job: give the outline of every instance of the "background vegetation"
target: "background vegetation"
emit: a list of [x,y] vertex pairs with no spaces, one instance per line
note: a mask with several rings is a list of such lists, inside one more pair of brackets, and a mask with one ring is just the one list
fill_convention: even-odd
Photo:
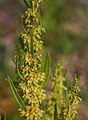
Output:
[[[88,52],[88,46],[87,48],[88,42],[88,33],[87,35],[88,27],[88,14],[87,16],[88,8],[88,1],[86,0],[56,0],[52,1],[50,0],[46,0],[43,8],[41,5],[41,12],[43,24],[47,31],[47,33],[42,36],[43,38],[46,50],[49,50],[51,54],[53,60],[52,63],[55,63],[57,57],[58,58],[59,57],[63,62],[64,67],[67,68],[67,74],[68,80],[72,78],[75,72],[80,79],[80,83],[79,84],[82,91],[81,92],[80,96],[82,97],[83,101],[77,108],[79,112],[78,118],[76,119],[81,120],[87,120],[88,118],[87,111],[88,113],[88,107],[87,109],[88,103]],[[4,0],[0,0],[0,108],[1,110],[5,110],[7,113],[7,120],[20,120],[19,116],[20,115],[14,114],[18,112],[16,110],[17,104],[13,97],[12,93],[10,91],[8,83],[4,80],[7,74],[11,76],[13,74],[12,71],[14,69],[14,65],[11,59],[12,54],[14,49],[15,43],[17,39],[16,35],[16,31],[17,29],[21,29],[20,24],[20,18],[19,14],[23,12],[25,10],[25,6],[22,1],[14,0],[7,0],[9,1]]]

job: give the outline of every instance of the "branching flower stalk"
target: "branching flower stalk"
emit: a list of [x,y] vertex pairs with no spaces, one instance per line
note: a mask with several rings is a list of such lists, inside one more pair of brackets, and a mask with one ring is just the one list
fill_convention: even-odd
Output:
[[66,104],[66,107],[64,109],[64,113],[63,117],[64,115],[64,120],[73,120],[75,117],[77,113],[76,108],[77,104],[80,104],[78,103],[82,101],[80,97],[79,96],[80,88],[79,90],[78,84],[79,80],[77,79],[76,75],[75,75],[72,81],[72,84],[71,89],[66,92],[66,100],[65,98],[66,102],[65,100]]
[[[49,120],[54,120],[54,113],[55,109],[58,109],[56,111],[58,112],[56,114],[58,115],[55,115],[56,119],[58,120],[59,117],[60,119],[61,107],[63,107],[62,104],[63,106],[63,101],[64,91],[66,91],[66,88],[64,84],[65,80],[65,77],[63,75],[62,70],[63,72],[63,67],[60,62],[59,60],[56,65],[56,67],[53,78],[52,79],[51,88],[51,92],[48,98],[49,98],[49,108],[50,114],[49,112],[50,115]],[[54,107],[59,106],[57,108]]]
[[[18,44],[15,52],[14,61],[16,65],[16,70],[18,82],[18,90],[15,92],[19,91],[19,94],[18,95],[20,99],[22,104],[24,107],[21,106],[19,110],[21,115],[22,116],[27,120],[41,120],[42,118],[43,111],[41,107],[42,102],[46,97],[45,92],[41,86],[41,85],[45,80],[45,74],[42,68],[42,59],[43,43],[41,39],[41,33],[44,32],[45,32],[45,30],[40,24],[40,14],[39,7],[41,2],[43,2],[43,0],[24,0],[25,4],[29,7],[28,8],[25,13],[21,16],[21,21],[25,20],[24,21],[25,27],[22,23],[22,25],[24,32],[22,32],[20,36],[18,33]],[[9,77],[10,83],[10,85],[14,85],[13,84],[10,78]],[[21,97],[19,95],[20,93]],[[18,97],[17,98],[18,100]]]
[[43,73],[41,70],[40,72],[42,59],[41,52],[43,45],[43,43],[41,39],[41,32],[46,30],[40,26],[40,21],[39,4],[43,1],[41,0],[31,0],[30,3],[30,9],[29,7],[23,16],[22,16],[25,20],[26,27],[26,31],[25,33],[21,33],[21,37],[23,41],[24,47],[25,53],[24,51],[24,56],[22,56],[23,62],[21,66],[20,65],[20,70],[24,79],[25,80],[21,80],[19,84],[19,88],[20,88],[23,94],[22,97],[25,102],[26,106],[26,110],[23,110],[21,107],[19,110],[22,116],[25,116],[27,120],[40,120],[42,117],[43,111],[44,110],[40,109],[40,105],[45,98],[46,96],[43,89],[41,89],[39,84],[44,81],[45,77],[44,71]]
[[75,117],[77,113],[76,108],[77,104],[81,102],[81,97],[80,99],[79,94],[80,90],[78,86],[78,81],[80,81],[76,78],[76,74],[74,77],[72,81],[71,89],[69,89],[66,85],[66,78],[64,74],[63,76],[63,73],[64,67],[62,66],[60,61],[58,61],[56,65],[56,67],[52,81],[51,86],[51,92],[48,98],[49,99],[48,106],[49,104],[48,108],[49,116],[48,115],[48,120],[74,120]]
[[[23,31],[20,35],[17,31],[18,39],[14,56],[14,61],[16,68],[15,72],[16,74],[15,80],[12,80],[8,75],[8,80],[12,91],[20,107],[18,110],[20,112],[20,116],[23,116],[24,120],[72,120],[75,118],[76,112],[75,108],[76,106],[81,100],[78,94],[80,90],[78,86],[78,81],[76,77],[75,76],[72,82],[73,83],[71,89],[67,89],[69,88],[65,85],[66,79],[66,78],[63,74],[64,69],[59,60],[56,65],[56,69],[55,69],[51,84],[51,92],[49,96],[47,98],[46,96],[44,88],[46,84],[49,79],[50,69],[51,62],[49,53],[45,54],[41,37],[42,32],[46,32],[45,31],[41,24],[40,9],[39,11],[40,3],[44,2],[42,1],[44,0],[24,0],[25,4],[26,4],[27,8],[26,12],[21,16],[21,20]],[[43,105],[43,103],[46,105],[48,106]],[[45,107],[44,109],[43,106]]]

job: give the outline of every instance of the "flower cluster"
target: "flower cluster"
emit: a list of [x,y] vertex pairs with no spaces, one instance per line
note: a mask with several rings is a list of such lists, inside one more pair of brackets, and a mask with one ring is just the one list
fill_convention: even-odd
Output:
[[45,73],[40,70],[41,68],[42,57],[41,52],[43,48],[43,43],[41,39],[41,35],[42,31],[45,31],[45,29],[41,27],[39,23],[40,19],[39,8],[39,4],[43,1],[41,0],[31,0],[31,7],[27,9],[27,11],[22,16],[22,20],[23,18],[25,19],[25,23],[26,27],[24,32],[22,33],[21,34],[21,40],[23,44],[24,49],[22,55],[20,51],[20,55],[21,61],[19,59],[19,68],[21,73],[22,79],[19,84],[19,91],[21,91],[23,101],[24,101],[26,108],[26,110],[25,110],[21,108],[19,110],[22,117],[23,115],[26,119],[27,120],[40,120],[44,111],[42,110],[40,106],[41,106],[42,102],[45,98],[46,97],[45,92],[40,86],[41,84],[45,79]]
[[82,101],[80,97],[79,96],[80,88],[79,90],[78,83],[78,79],[76,77],[76,75],[72,81],[73,85],[72,83],[72,88],[71,89],[67,91],[66,99],[66,103],[67,101],[68,103],[64,110],[64,120],[73,120],[74,119],[76,114],[77,114],[76,107],[78,103]]
[[49,113],[48,120],[54,120],[55,117],[55,120],[73,120],[75,117],[77,112],[76,110],[76,106],[81,100],[81,98],[79,96],[80,88],[79,90],[78,84],[78,80],[75,75],[74,79],[73,77],[71,88],[70,90],[65,84],[66,83],[66,79],[64,75],[63,74],[63,67],[60,62],[57,62],[56,69],[52,80],[51,87],[51,89],[52,87],[51,92],[49,96],[49,101],[48,105],[49,103],[48,111]]
[[45,90],[43,89],[47,82],[49,78],[51,61],[49,53],[45,54],[41,37],[42,32],[45,32],[45,30],[41,25],[41,21],[39,8],[40,4],[44,0],[24,0],[25,4],[27,5],[27,9],[25,13],[21,16],[22,27],[24,31],[19,35],[18,33],[18,41],[14,57],[14,61],[16,66],[16,78],[13,82],[8,76],[9,83],[14,95],[16,98],[20,106],[19,111],[21,116],[23,116],[25,120],[73,120],[76,114],[75,106],[76,108],[76,106],[81,100],[78,94],[80,90],[78,86],[78,81],[76,77],[72,80],[72,85],[70,90],[66,85],[66,78],[63,72],[64,69],[60,61],[57,61],[56,68],[52,79],[51,86],[51,92],[47,98],[46,100],[46,97]]
[[63,67],[60,62],[59,60],[56,65],[55,73],[54,74],[51,85],[51,94],[49,96],[49,106],[50,116],[50,120],[53,120],[54,118],[54,106],[57,105],[57,114],[58,114],[57,118],[59,118],[59,115],[61,111],[61,109],[63,102],[64,91],[66,91],[66,87],[64,86],[65,76],[64,78],[63,74],[62,70],[63,72]]

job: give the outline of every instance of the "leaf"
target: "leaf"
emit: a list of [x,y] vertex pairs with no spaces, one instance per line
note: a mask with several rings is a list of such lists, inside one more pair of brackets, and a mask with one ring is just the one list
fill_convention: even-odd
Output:
[[45,79],[43,83],[41,84],[41,88],[43,88],[46,84],[49,78],[50,72],[51,60],[50,55],[51,54],[47,53],[45,64],[45,70],[44,68],[45,75]]
[[32,6],[31,3],[31,1],[30,0],[28,1],[29,0],[24,0],[25,5],[29,8]]
[[24,103],[17,90],[16,87],[15,87],[13,82],[9,76],[8,75],[8,80],[12,91],[17,101],[21,108],[22,107],[25,111],[26,108]]
[[24,52],[27,52],[27,49],[25,49],[23,40],[21,36],[19,34],[17,30],[17,33],[18,41],[21,47]]
[[23,76],[21,74],[18,67],[18,61],[16,59],[16,66],[18,74],[22,80],[25,80]]
[[67,90],[66,93],[66,106],[68,110],[69,108],[70,102]]
[[18,32],[17,30],[17,34],[18,40],[20,44],[22,49],[24,50],[24,43],[21,37]]
[[21,46],[22,50],[24,50],[24,45],[23,40],[20,36],[18,39]]
[[45,61],[45,54],[43,49],[41,54],[42,56],[41,60],[42,58],[41,69],[40,71],[44,71]]
[[54,109],[54,120],[57,120],[57,104],[55,102]]
[[21,25],[25,33],[27,33],[26,29],[25,28],[23,23],[22,16],[20,18]]

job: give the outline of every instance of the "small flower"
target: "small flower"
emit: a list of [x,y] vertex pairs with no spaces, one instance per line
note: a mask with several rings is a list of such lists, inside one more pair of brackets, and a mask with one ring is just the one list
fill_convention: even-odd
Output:
[[[40,19],[39,6],[42,1],[43,0],[32,0],[28,2],[30,3],[31,1],[31,8],[28,8],[27,10],[22,17],[23,18],[25,19],[25,24],[26,32],[21,33],[21,39],[23,43],[24,50],[22,52],[22,48],[19,52],[21,51],[22,54],[20,54],[19,61],[19,67],[21,74],[24,79],[25,80],[20,80],[19,85],[19,92],[21,92],[22,98],[25,103],[26,109],[27,110],[25,110],[21,108],[19,110],[22,117],[23,115],[26,119],[27,120],[41,120],[42,116],[42,115],[44,112],[40,107],[43,101],[46,97],[45,92],[45,90],[41,89],[40,85],[45,79],[45,74],[44,72],[40,72],[41,66],[42,57],[41,56],[41,52],[43,47],[43,43],[41,39],[41,35],[44,30],[45,32],[45,29],[41,27],[39,23]],[[16,57],[18,57],[17,55]]]
[[53,120],[54,118],[54,107],[56,103],[57,105],[57,111],[58,119],[61,119],[59,117],[61,110],[62,104],[63,106],[63,101],[64,91],[66,91],[66,87],[64,86],[65,76],[64,78],[63,74],[62,70],[63,72],[63,67],[60,62],[61,61],[58,61],[56,67],[54,75],[52,81],[51,86],[52,90],[51,88],[51,94],[49,96],[49,111],[50,115],[49,120]]

